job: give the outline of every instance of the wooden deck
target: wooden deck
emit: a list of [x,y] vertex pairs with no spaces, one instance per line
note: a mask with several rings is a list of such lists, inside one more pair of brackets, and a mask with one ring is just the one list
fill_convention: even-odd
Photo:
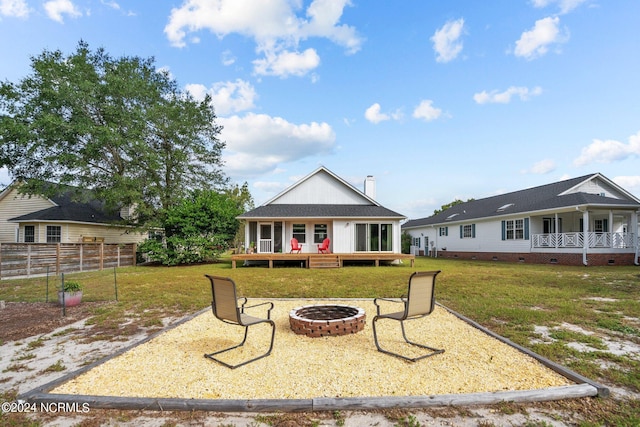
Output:
[[343,267],[345,261],[364,262],[372,262],[376,267],[380,265],[380,262],[391,262],[397,260],[409,260],[413,268],[415,260],[415,255],[405,254],[377,253],[340,253],[324,254],[302,253],[298,254],[268,253],[261,253],[257,254],[235,254],[231,256],[232,262],[232,268],[236,268],[238,261],[242,262],[247,261],[267,261],[269,268],[273,268],[275,262],[293,262],[298,261],[306,266],[306,268],[338,268]]

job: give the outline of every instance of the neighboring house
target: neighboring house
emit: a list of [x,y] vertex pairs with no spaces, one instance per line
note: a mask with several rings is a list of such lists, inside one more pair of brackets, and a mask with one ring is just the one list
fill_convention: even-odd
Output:
[[407,221],[401,228],[412,236],[412,254],[452,258],[580,265],[639,265],[638,217],[640,206],[639,199],[603,175],[597,173],[537,187],[458,204],[434,216]]
[[238,217],[246,222],[245,240],[248,245],[255,244],[256,253],[288,253],[291,249],[291,239],[295,238],[303,245],[302,253],[317,253],[317,247],[326,238],[330,238],[330,252],[335,253],[366,253],[370,252],[398,254],[401,252],[401,231],[400,222],[407,217],[381,206],[375,199],[375,179],[370,175],[365,181],[364,192],[357,189],[324,167],[320,167],[316,170],[262,205]]
[[130,227],[117,225],[129,212],[125,209],[115,214],[106,213],[101,202],[94,200],[83,202],[73,201],[70,191],[50,198],[34,195],[19,194],[17,183],[13,183],[0,192],[0,243],[68,243],[91,242],[118,243],[138,243],[145,239],[148,235],[135,231]]

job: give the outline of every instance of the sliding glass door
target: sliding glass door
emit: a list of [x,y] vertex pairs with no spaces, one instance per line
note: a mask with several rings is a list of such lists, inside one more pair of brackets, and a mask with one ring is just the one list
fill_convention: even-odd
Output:
[[393,252],[393,225],[384,223],[371,223],[367,224],[363,223],[357,223],[355,229],[355,251],[360,252]]

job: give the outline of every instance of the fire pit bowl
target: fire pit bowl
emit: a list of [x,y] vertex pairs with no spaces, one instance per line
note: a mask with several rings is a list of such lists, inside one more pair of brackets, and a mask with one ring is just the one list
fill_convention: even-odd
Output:
[[297,334],[312,337],[335,336],[353,334],[358,332],[364,329],[366,317],[364,309],[357,307],[342,305],[308,305],[295,308],[290,312],[289,319],[291,329]]

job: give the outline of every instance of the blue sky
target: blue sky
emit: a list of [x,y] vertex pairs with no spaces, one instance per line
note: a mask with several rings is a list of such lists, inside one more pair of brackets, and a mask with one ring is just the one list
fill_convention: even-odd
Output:
[[[416,0],[177,0],[173,1],[47,0],[0,0],[0,79],[16,82],[30,74],[30,58],[47,49],[72,53],[82,38],[94,49],[102,46],[113,56],[154,57],[158,66],[169,70],[181,87],[199,97],[211,93],[227,147],[224,153],[225,173],[239,184],[247,181],[257,206],[322,165],[361,189],[366,175],[375,175],[378,202],[412,219],[431,215],[435,209],[456,199],[481,198],[599,171],[640,197],[640,37],[637,32],[640,3],[636,0],[458,0],[438,1]],[[11,181],[6,171],[0,171],[0,183]]]

